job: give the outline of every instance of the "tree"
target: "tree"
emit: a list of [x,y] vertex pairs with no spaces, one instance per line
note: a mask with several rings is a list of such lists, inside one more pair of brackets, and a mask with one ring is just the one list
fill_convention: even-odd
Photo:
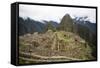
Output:
[[48,23],[47,21],[46,30],[47,31],[49,30],[56,31],[56,27],[54,27],[51,23],[51,21],[49,21]]

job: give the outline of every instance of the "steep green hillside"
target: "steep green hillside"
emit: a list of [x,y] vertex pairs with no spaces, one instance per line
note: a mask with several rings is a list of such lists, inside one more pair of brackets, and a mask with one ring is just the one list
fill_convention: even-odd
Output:
[[69,32],[73,32],[73,26],[74,22],[72,18],[71,18],[69,14],[66,14],[66,16],[65,14],[61,20],[60,24],[58,28],[59,30],[63,30]]

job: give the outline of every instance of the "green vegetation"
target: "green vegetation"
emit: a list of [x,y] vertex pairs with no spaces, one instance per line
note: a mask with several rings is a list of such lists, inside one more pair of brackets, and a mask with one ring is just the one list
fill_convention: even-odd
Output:
[[[46,24],[42,32],[42,28],[43,24],[39,24],[41,25],[41,29],[40,27],[39,29],[38,27],[39,31],[35,31],[36,29],[33,30],[36,32],[32,32],[30,33],[26,32],[25,34],[23,33],[24,35],[19,36],[19,63],[22,64],[38,63],[49,62],[57,62],[70,61],[74,61],[91,60],[95,60],[96,58],[96,37],[95,39],[96,35],[94,33],[90,32],[90,30],[85,26],[78,24],[74,23],[73,19],[71,19],[71,17],[67,14],[62,18],[61,22],[58,27],[56,27],[53,25],[51,24],[54,24],[54,21],[43,21],[47,23]],[[36,25],[39,22],[35,21],[34,21]],[[30,25],[32,28],[32,29],[34,28]],[[30,21],[29,18],[28,21]],[[33,24],[32,21],[31,24]]]
[[[18,63],[22,64],[33,63],[37,63],[42,62],[43,59],[44,62],[48,62],[52,61],[53,63],[52,59],[54,59],[54,58],[51,57],[55,56],[56,57],[63,56],[59,58],[55,58],[56,60],[53,60],[57,62],[57,61],[58,60],[59,61],[63,59],[67,61],[74,61],[74,59],[77,59],[76,61],[83,60],[90,60],[95,58],[91,55],[91,48],[87,43],[87,42],[78,36],[70,32],[60,31],[53,32],[52,30],[48,30],[45,34],[38,34],[38,32],[36,37],[35,33],[33,34],[21,36],[18,38],[20,39],[19,48],[20,49],[19,52],[20,53],[19,57],[21,57],[20,60],[20,62]],[[35,56],[35,54],[38,55],[40,55],[38,56]],[[48,57],[48,59],[47,59],[44,57]],[[23,55],[22,52],[25,52]],[[73,58],[73,59],[69,59],[69,58]],[[66,57],[67,58],[64,58],[62,57]],[[39,44],[38,45],[38,46],[35,45]],[[40,56],[41,56],[42,57],[38,57]],[[38,61],[40,62],[37,62]]]

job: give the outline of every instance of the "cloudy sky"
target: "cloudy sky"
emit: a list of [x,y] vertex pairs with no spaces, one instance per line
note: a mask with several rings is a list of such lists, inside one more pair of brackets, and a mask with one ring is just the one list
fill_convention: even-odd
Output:
[[19,16],[25,18],[29,17],[35,20],[42,21],[43,20],[47,20],[47,21],[51,20],[55,21],[60,22],[60,21],[65,14],[71,14],[69,15],[73,18],[77,16],[79,17],[88,16],[88,18],[91,22],[95,23],[96,21],[96,10],[95,9],[87,8],[82,8],[68,7],[63,7],[51,6],[47,6],[33,5],[26,5],[20,4],[19,7]]

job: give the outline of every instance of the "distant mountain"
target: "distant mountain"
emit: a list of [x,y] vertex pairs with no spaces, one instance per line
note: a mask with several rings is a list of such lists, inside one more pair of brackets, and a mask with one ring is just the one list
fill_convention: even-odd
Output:
[[92,33],[96,33],[96,23],[93,23],[89,21],[83,21],[85,20],[81,21],[78,20],[73,23],[81,25],[84,26],[86,26]]
[[86,21],[85,26],[87,26],[91,32],[96,33],[96,23],[91,23],[90,21]]
[[58,27],[59,24],[56,22],[51,20],[51,21],[42,20],[46,23],[45,24],[46,26],[49,22],[53,27]]
[[46,28],[49,22],[53,27],[51,28],[56,28],[59,24],[57,22],[51,21],[46,21],[44,20],[45,23],[39,22],[41,21],[37,21],[35,20],[30,18],[24,19],[21,17],[19,17],[19,24],[18,22],[19,26],[19,35],[23,35],[27,33],[41,32],[43,32],[47,31]]
[[28,33],[41,32],[43,32],[44,31],[45,25],[42,23],[38,21],[32,20],[34,19],[26,18],[28,19],[24,19],[20,17],[19,18],[19,24],[18,22],[19,26],[19,35],[22,35]]

